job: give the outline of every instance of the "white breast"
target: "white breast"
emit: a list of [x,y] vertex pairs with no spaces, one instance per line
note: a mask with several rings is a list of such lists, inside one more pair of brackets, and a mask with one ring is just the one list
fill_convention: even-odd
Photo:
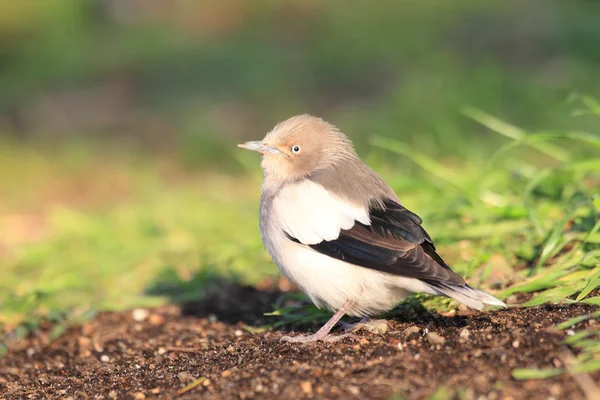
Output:
[[[261,232],[265,246],[284,275],[299,286],[317,306],[336,311],[348,300],[355,300],[356,306],[347,313],[353,316],[374,315],[391,309],[413,291],[431,292],[424,284],[415,279],[399,277],[358,266],[321,254],[307,246],[337,239],[342,229],[349,229],[358,221],[366,225],[370,224],[368,209],[350,204],[331,194],[318,184],[307,180],[301,183],[286,186],[270,200],[268,195],[263,198],[261,214]],[[299,240],[301,245],[289,239],[284,232]]]

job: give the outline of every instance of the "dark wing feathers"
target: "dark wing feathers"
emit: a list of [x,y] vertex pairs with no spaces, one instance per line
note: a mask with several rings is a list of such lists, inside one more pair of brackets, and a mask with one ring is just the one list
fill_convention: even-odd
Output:
[[[396,275],[430,281],[451,283],[464,286],[464,280],[452,270],[435,251],[435,247],[430,237],[421,225],[422,220],[418,216],[392,200],[385,200],[382,206],[373,206],[370,211],[371,225],[367,226],[358,222],[349,230],[342,230],[338,239],[330,241],[324,241],[318,244],[309,246],[314,250],[331,257],[364,267]],[[288,235],[290,239],[300,243],[298,240]]]

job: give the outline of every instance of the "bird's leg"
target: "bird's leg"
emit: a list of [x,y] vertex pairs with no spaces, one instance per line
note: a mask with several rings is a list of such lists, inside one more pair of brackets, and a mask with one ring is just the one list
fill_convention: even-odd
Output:
[[332,329],[336,324],[354,305],[354,301],[348,300],[330,319],[327,323],[326,323],[315,333],[311,335],[303,335],[291,337],[292,336],[285,336],[281,338],[281,341],[293,343],[307,343],[322,340],[322,341],[335,342],[349,336],[348,334],[332,337],[328,335]]
[[352,324],[346,323],[342,323],[342,327],[345,333],[352,333],[356,332],[360,330],[364,330],[371,333],[382,334],[386,333],[388,329],[388,325],[386,320],[381,319],[377,320],[373,320],[367,317],[366,317],[357,323]]

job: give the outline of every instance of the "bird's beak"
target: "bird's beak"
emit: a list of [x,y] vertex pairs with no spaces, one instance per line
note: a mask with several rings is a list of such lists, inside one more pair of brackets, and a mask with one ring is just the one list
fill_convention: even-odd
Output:
[[238,144],[238,147],[263,154],[280,154],[281,152],[276,148],[272,146],[265,145],[262,141],[257,141],[245,142],[247,143]]

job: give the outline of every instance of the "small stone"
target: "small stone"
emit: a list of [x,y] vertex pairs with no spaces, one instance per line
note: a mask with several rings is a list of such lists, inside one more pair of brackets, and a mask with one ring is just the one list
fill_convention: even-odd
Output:
[[309,381],[303,381],[300,383],[301,389],[306,395],[312,395],[313,390],[312,385],[313,384]]
[[243,331],[238,329],[239,330],[235,330],[234,334],[236,337],[240,337],[243,336]]
[[161,315],[152,313],[149,317],[148,320],[151,325],[156,326],[163,325],[165,322],[165,318]]
[[514,340],[512,343],[512,347],[517,348],[519,348],[520,344],[519,340]]
[[146,398],[145,394],[141,392],[136,392],[134,396],[135,400],[142,400]]
[[208,319],[210,323],[214,323],[218,321],[218,319],[216,315],[212,314],[210,314],[208,318]]
[[379,334],[386,334],[389,328],[388,324],[386,320],[370,320],[363,325],[362,329],[370,333]]
[[456,309],[453,309],[449,311],[444,313],[439,313],[444,317],[452,317],[456,315]]
[[467,339],[470,337],[470,331],[466,328],[465,328],[461,330],[459,335],[460,337],[461,338],[466,340]]
[[230,354],[235,353],[235,349],[234,347],[230,345],[230,346],[227,347],[226,350],[229,354],[230,352]]
[[221,376],[225,378],[231,376],[231,374],[232,374],[230,370],[226,370],[221,373]]
[[177,376],[180,381],[184,383],[189,381],[193,379],[193,378],[189,373],[184,371],[185,372],[179,372]]
[[160,392],[160,388],[157,387],[150,390],[152,391],[149,391],[153,394],[159,394]]
[[160,347],[157,352],[159,354],[157,355],[162,355],[166,353],[166,349],[162,347]]
[[89,323],[85,324],[84,324],[81,329],[82,335],[87,336],[91,336],[94,331],[94,327]]
[[434,332],[429,332],[427,335],[427,339],[431,345],[441,345],[445,343],[446,341],[446,339],[438,334]]
[[100,360],[101,362],[106,363],[110,362],[110,357],[108,355],[104,354],[102,356],[101,354]]
[[29,357],[31,357],[35,354],[35,350],[32,348],[28,348],[26,352]]
[[421,330],[416,326],[412,326],[406,329],[402,332],[402,336],[405,338],[407,338],[412,335],[417,333]]
[[132,312],[132,316],[133,320],[137,322],[141,322],[147,319],[150,314],[150,313],[147,309],[137,308],[139,309],[134,309]]
[[348,391],[355,396],[358,396],[360,393],[360,389],[358,387],[351,385],[349,386],[348,387]]
[[118,397],[118,395],[116,391],[112,390],[113,391],[110,391],[108,395],[110,399],[117,399]]
[[575,335],[575,331],[571,329],[570,329],[566,331],[567,336],[571,336]]
[[202,386],[206,387],[210,386],[212,382],[208,379],[206,379],[202,382]]
[[553,396],[559,397],[563,394],[563,390],[560,384],[554,384],[550,386],[550,392],[551,392]]
[[397,347],[396,345],[397,350],[402,351],[404,347],[403,346],[402,342],[398,342]]
[[262,392],[264,390],[264,386],[263,385],[259,383],[260,384],[256,385],[255,390],[257,392]]

